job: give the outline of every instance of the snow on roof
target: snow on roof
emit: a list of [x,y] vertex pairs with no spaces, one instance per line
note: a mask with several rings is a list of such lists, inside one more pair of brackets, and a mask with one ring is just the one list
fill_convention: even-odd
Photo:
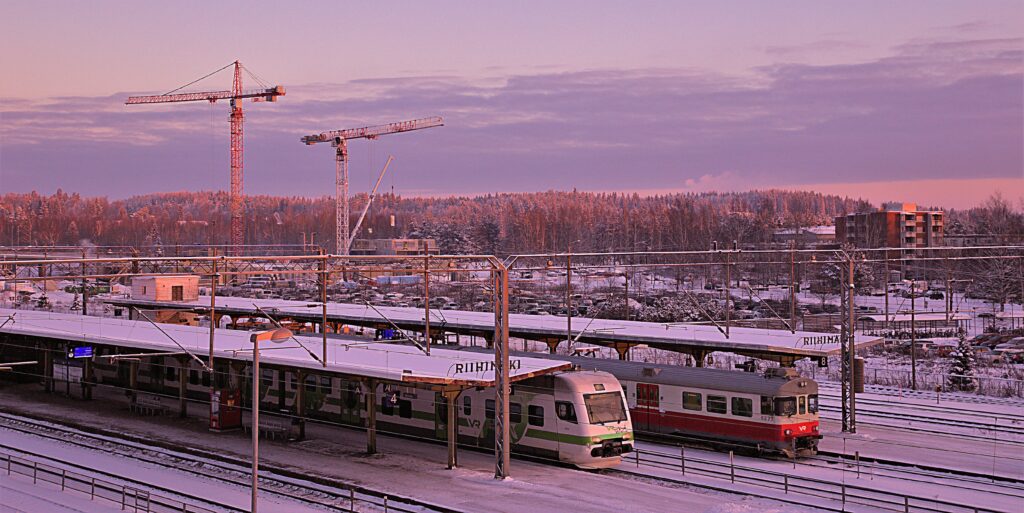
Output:
[[[942,322],[947,320],[945,312],[926,312],[924,313],[915,313],[914,318],[915,322]],[[889,314],[889,322],[911,322],[911,314]],[[886,314],[875,314],[871,315],[862,315],[856,319],[877,322],[885,322]],[[966,313],[950,313],[949,319],[955,321],[967,320],[971,319],[971,315]]]
[[998,312],[993,315],[999,319],[1017,319],[1024,318],[1024,311],[1017,312],[1013,311],[1005,311],[1001,312]]
[[[411,383],[452,384],[470,386],[491,386],[494,382],[493,354],[471,353],[433,347],[429,357],[414,346],[371,342],[361,339],[345,339],[329,338],[326,369],[335,373]],[[0,309],[0,324],[7,321],[0,332],[127,348],[144,351],[181,351],[175,342],[201,358],[209,352],[209,327],[161,324],[160,329],[169,334],[173,341],[148,322],[26,310]],[[260,363],[323,370],[322,364],[314,360],[292,339],[277,344],[269,342],[261,343]],[[217,328],[215,336],[215,358],[251,361],[251,332]],[[515,357],[510,359],[510,376],[513,381],[569,368],[568,362],[534,358]],[[322,350],[321,337],[296,336],[302,343],[319,357]]]
[[[614,342],[648,345],[671,350],[693,347],[719,351],[816,357],[840,351],[839,335],[835,333],[810,332],[738,327],[731,327],[728,339],[715,325],[650,322],[578,318],[574,322],[573,337],[582,330],[581,342],[607,345]],[[392,322],[404,328],[423,326],[424,309],[407,307],[375,307],[345,303],[328,303],[328,317],[330,321],[364,324]],[[309,320],[321,319],[320,304],[302,301],[217,296],[217,313],[258,315],[254,304],[272,315]],[[547,315],[509,314],[510,336],[538,340],[549,338],[564,338],[566,334],[566,317]],[[494,329],[494,313],[432,309],[430,322],[433,329],[455,332],[488,332]],[[207,309],[211,300],[206,295],[193,302],[178,302],[114,299],[106,300],[113,304],[149,307]],[[856,340],[859,347],[880,343],[882,338],[857,334]]]

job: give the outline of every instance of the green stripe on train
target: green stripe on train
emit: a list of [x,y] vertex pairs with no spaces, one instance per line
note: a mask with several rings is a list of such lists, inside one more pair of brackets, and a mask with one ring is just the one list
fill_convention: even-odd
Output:
[[606,440],[622,438],[623,434],[617,433],[609,433],[591,436],[574,435],[541,430],[531,427],[524,436],[549,441],[555,441],[568,444],[585,446],[592,444],[592,438],[596,437],[603,441]]

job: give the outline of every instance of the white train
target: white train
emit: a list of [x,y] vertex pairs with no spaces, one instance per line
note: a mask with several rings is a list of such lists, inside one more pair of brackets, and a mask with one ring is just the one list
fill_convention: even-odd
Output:
[[[587,468],[604,468],[620,464],[622,454],[633,451],[633,434],[630,415],[622,389],[617,379],[607,372],[569,370],[527,379],[513,384],[509,407],[509,418],[512,452]],[[261,410],[267,413],[275,410],[294,412],[297,387],[302,386],[306,418],[365,428],[368,391],[364,381],[329,375],[308,374],[300,385],[292,371],[265,365],[261,368]],[[443,395],[428,388],[377,384],[376,419],[378,432],[438,440],[447,440],[447,400]],[[463,391],[456,400],[459,445],[490,449],[494,448],[494,389],[474,388]],[[180,375],[176,361],[170,358],[150,358],[140,364],[137,387],[143,391],[177,398]],[[97,357],[93,371],[98,383],[127,386],[126,362],[112,365]],[[189,397],[198,400],[208,399],[209,382],[197,366],[192,366],[186,377]],[[242,404],[248,404],[251,385],[241,384]]]

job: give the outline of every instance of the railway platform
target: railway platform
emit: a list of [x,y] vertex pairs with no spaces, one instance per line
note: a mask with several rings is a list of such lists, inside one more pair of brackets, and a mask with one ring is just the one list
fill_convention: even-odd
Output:
[[[261,462],[323,478],[351,483],[398,496],[411,497],[467,512],[578,511],[614,513],[656,510],[671,503],[677,511],[720,511],[731,505],[728,511],[773,510],[782,506],[771,501],[720,493],[711,495],[679,487],[672,487],[531,461],[517,461],[513,478],[502,481],[493,480],[493,456],[487,452],[462,451],[459,468],[452,470],[440,468],[436,462],[445,457],[445,445],[382,435],[378,454],[367,455],[363,446],[363,434],[358,430],[313,424],[308,427],[307,439],[300,442],[267,441],[261,445]],[[211,433],[203,416],[140,417],[129,412],[126,400],[120,391],[98,389],[91,401],[45,392],[36,384],[3,384],[0,388],[0,412],[25,416],[73,426],[85,431],[125,435],[138,439],[150,440],[153,446],[185,447],[222,453],[242,459],[249,457],[249,439],[241,433]]]

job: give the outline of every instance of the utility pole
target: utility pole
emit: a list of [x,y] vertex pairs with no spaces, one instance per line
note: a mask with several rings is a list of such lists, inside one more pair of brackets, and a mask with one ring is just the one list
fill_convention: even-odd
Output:
[[795,241],[791,241],[790,262],[790,322],[791,332],[795,334],[796,328],[796,315],[795,274]]
[[430,279],[430,259],[429,248],[427,248],[427,253],[424,259],[424,303],[425,311],[424,324],[425,352],[429,357],[430,351],[431,340],[430,321],[430,297],[429,293]]
[[725,273],[726,271],[725,288],[725,337],[728,339],[730,335],[730,327],[731,307],[730,303],[731,297],[731,274],[730,255],[727,251],[726,254]]
[[[573,244],[581,241],[577,240],[567,245],[566,266],[566,302],[567,326],[566,339],[567,341],[569,354],[572,354],[572,344],[573,340],[572,333],[572,307],[573,309],[571,294],[571,267],[572,245]],[[628,306],[628,298],[627,300],[627,308]]]
[[508,478],[508,466],[510,457],[509,400],[510,393],[509,368],[508,283],[508,268],[495,259],[491,264],[495,269],[494,291],[495,295],[495,329],[494,338],[495,360],[495,387],[496,391],[495,420],[495,453],[496,461],[495,478],[501,480]]
[[[327,269],[327,256],[323,255],[320,265],[321,295],[321,304],[322,314],[321,321],[322,343],[322,363],[325,368],[327,364],[327,284],[329,277]],[[321,251],[322,255],[325,252]]]
[[841,287],[840,298],[841,340],[841,384],[842,432],[856,433],[855,404],[855,380],[854,303],[854,261],[852,255],[844,251],[840,254],[847,260],[847,266],[840,266],[841,274]]
[[887,333],[889,329],[890,316],[889,295],[889,282],[890,278],[889,263],[889,252],[887,248],[883,251],[884,255],[884,278],[883,283],[884,287],[885,307],[885,313],[884,328]]
[[950,274],[951,272],[948,254],[945,258],[945,263],[946,271],[944,304],[945,304],[946,321],[947,326],[951,319],[951,313],[952,303],[950,299],[951,297],[951,278]]
[[569,354],[572,354],[572,312],[571,289],[571,242],[567,248],[566,265],[566,309],[567,329],[566,333],[567,347]]
[[911,332],[911,343],[912,383],[912,390],[917,390],[916,371],[916,300],[916,289],[915,280],[911,278],[911,285],[910,289],[911,299],[911,320],[910,324]]
[[213,408],[220,406],[215,406],[213,402],[215,395],[216,385],[214,358],[215,331],[217,326],[215,310],[216,308],[216,289],[219,278],[217,261],[216,256],[212,262],[210,297],[210,317],[209,340],[208,367],[210,368],[210,376],[209,383],[210,387],[209,396],[211,401],[210,406],[212,418]]

